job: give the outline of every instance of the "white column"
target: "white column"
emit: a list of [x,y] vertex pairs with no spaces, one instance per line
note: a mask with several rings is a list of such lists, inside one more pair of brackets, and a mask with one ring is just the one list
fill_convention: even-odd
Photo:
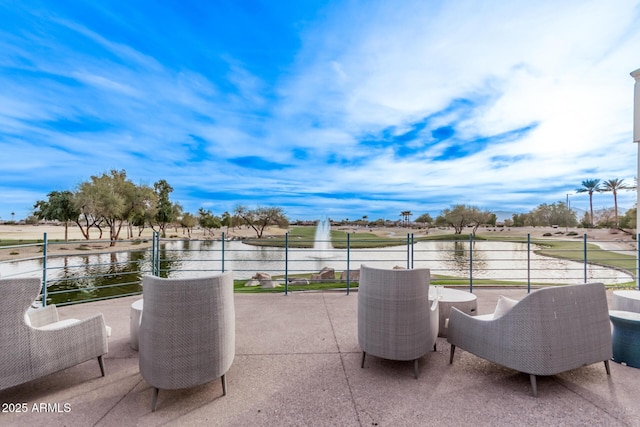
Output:
[[[640,68],[630,73],[635,80],[634,89],[634,101],[633,124],[633,142],[638,143],[637,168],[637,173],[636,178],[640,181]],[[638,185],[637,190],[636,213],[637,218],[636,225],[636,238],[640,232],[640,185]],[[637,250],[636,286],[640,291],[640,257]],[[640,241],[636,241],[638,245],[640,245]]]
[[640,143],[640,68],[631,73],[631,76],[635,79],[634,92],[634,105],[633,128],[633,142]]

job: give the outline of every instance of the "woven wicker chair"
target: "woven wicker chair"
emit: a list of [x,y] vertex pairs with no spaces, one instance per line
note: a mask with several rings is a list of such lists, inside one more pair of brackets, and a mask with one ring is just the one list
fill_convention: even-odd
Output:
[[435,350],[435,346],[439,323],[437,298],[431,305],[429,301],[430,269],[385,270],[372,268],[362,265],[358,290],[358,338],[360,347],[363,351],[361,365],[363,369],[366,354],[390,360],[414,361],[414,376],[418,379],[418,359],[422,357],[431,349]]
[[482,316],[472,317],[452,307],[449,320],[448,340],[451,345],[450,363],[452,363],[456,346],[480,357],[512,369],[529,374],[533,395],[537,396],[536,375],[552,375],[594,363],[604,361],[607,374],[609,374],[609,360],[612,356],[612,341],[605,287],[601,283],[543,288],[529,294],[500,317]]
[[228,272],[216,276],[193,278],[165,279],[151,276],[143,277],[143,289],[144,303],[139,334],[139,365],[142,376],[154,389],[151,411],[155,411],[159,389],[180,389],[200,385],[221,377],[222,381],[223,395],[226,395],[226,386],[225,375],[234,360],[235,352],[235,315],[232,272]]
[[6,389],[76,365],[94,358],[98,359],[102,375],[105,375],[103,356],[108,350],[106,326],[102,314],[97,314],[85,320],[70,319],[59,321],[57,309],[53,304],[26,314],[31,304],[37,297],[41,288],[41,281],[37,278],[0,279],[0,357],[0,389]]

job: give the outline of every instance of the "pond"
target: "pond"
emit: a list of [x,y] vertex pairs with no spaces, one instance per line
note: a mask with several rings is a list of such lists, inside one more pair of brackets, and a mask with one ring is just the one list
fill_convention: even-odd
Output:
[[[162,242],[159,252],[159,268],[163,277],[177,277],[210,274],[214,272],[233,270],[235,279],[249,279],[257,272],[265,272],[273,275],[291,275],[317,272],[326,266],[339,271],[359,269],[362,263],[378,268],[409,267],[431,268],[432,274],[466,278],[510,281],[548,283],[583,283],[586,274],[587,281],[601,281],[607,284],[623,283],[632,280],[630,274],[615,269],[538,255],[532,250],[528,252],[526,243],[486,241],[465,242],[441,241],[418,242],[413,245],[365,249],[327,249],[323,250],[264,247],[251,246],[238,241],[222,241],[188,240]],[[54,301],[60,302],[99,298],[140,292],[141,275],[152,273],[152,253],[150,249],[137,250],[107,253],[91,253],[70,256],[52,255],[47,257],[46,277],[50,296]],[[42,277],[43,258],[0,263],[0,277],[17,275],[22,276]],[[81,290],[77,295],[68,294],[68,290]]]

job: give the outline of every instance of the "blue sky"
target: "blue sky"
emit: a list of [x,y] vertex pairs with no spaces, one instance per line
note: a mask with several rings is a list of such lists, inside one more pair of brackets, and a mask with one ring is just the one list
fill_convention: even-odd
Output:
[[[633,80],[628,73],[640,67],[640,0],[432,1],[288,1],[255,0],[203,1],[41,1],[0,2],[0,219],[28,217],[35,202],[54,190],[74,190],[78,184],[112,169],[125,170],[133,183],[150,185],[162,178],[175,188],[170,198],[194,214],[201,206],[219,215],[237,205],[282,207],[290,219],[397,218],[403,210],[434,215],[457,202],[492,210],[527,212],[541,203],[564,201],[569,192],[572,207],[587,209],[588,195],[574,193],[584,179],[623,179],[631,185],[637,173],[637,147],[632,142]],[[594,209],[614,206],[611,194],[595,194]],[[635,191],[619,194],[620,207],[629,208],[635,204]]]

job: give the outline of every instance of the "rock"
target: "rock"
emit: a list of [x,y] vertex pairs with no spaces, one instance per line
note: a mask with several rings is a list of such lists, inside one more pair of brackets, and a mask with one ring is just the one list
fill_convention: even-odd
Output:
[[247,281],[244,285],[246,287],[253,287],[260,286],[260,281],[251,279],[252,280]]
[[289,280],[289,284],[292,285],[309,285],[310,281],[304,278],[294,278]]
[[270,274],[262,272],[257,272],[252,278],[252,279],[260,281],[267,280],[271,280],[271,278]]
[[325,267],[317,274],[312,274],[311,277],[310,282],[316,282],[335,281],[335,271],[333,268]]
[[265,289],[270,288],[268,289],[275,288],[281,286],[278,283],[271,280],[267,280],[269,281],[262,281],[261,280],[260,285],[262,289]]
[[252,279],[258,281],[260,285],[261,288],[274,288],[280,285],[273,281],[269,273],[259,272],[252,277]]
[[[349,273],[349,280],[350,282],[354,281],[358,282],[360,279],[360,271],[361,270],[358,269],[354,270],[350,270]],[[346,281],[347,279],[347,271],[343,271],[341,274],[340,280],[342,281]]]
[[393,267],[393,270],[402,270],[406,269],[405,267],[396,265],[396,266]]

